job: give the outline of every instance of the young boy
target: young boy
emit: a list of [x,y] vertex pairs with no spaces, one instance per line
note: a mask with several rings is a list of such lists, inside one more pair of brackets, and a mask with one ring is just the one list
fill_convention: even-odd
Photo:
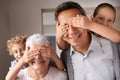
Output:
[[[22,56],[23,56],[25,47],[25,43],[27,36],[22,34],[21,35],[17,35],[14,37],[13,37],[7,41],[7,49],[9,53],[9,55],[13,56],[13,57],[16,59],[11,62],[11,66],[9,68],[10,71],[17,63]],[[29,66],[27,65],[29,64],[26,64],[21,68],[23,69]]]

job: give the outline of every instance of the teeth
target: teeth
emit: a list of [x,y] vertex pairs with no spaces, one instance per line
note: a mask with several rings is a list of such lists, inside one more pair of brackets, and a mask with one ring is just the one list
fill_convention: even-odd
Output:
[[69,38],[70,39],[74,38],[76,35],[70,35]]
[[41,63],[37,61],[37,62],[34,63]]
[[73,39],[78,38],[78,36],[81,34],[76,34],[78,35],[73,35],[69,36],[69,39]]
[[38,60],[40,61],[34,61],[34,63],[40,63],[44,61],[42,61]]

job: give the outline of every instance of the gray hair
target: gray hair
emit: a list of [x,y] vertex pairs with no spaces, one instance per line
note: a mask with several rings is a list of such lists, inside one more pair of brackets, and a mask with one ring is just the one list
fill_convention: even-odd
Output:
[[34,34],[28,37],[26,41],[26,46],[29,46],[33,44],[40,44],[41,45],[50,44],[50,42],[47,37],[38,33],[37,33],[35,34]]

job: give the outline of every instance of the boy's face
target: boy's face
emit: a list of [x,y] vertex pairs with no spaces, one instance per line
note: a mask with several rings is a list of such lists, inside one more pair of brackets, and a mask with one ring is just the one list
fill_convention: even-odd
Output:
[[17,61],[23,56],[23,52],[25,48],[24,44],[20,43],[22,44],[13,44],[12,49],[13,55]]

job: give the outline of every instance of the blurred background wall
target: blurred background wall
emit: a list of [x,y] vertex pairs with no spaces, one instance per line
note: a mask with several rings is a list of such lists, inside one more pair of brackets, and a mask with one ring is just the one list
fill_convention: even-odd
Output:
[[[29,35],[33,33],[41,33],[45,34],[49,36],[50,35],[51,37],[51,35],[55,36],[55,26],[54,15],[54,11],[55,7],[64,1],[69,1],[67,0],[0,0],[0,80],[4,80],[6,74],[7,74],[9,66],[10,66],[10,62],[13,58],[9,56],[7,51],[6,48],[6,41],[10,38],[16,35],[17,34],[27,34]],[[114,25],[116,29],[120,30],[120,0],[72,0],[77,2],[86,10],[88,17],[93,14],[92,13],[95,7],[99,4],[105,2],[111,3],[112,5],[116,7],[117,11],[117,17],[116,21]],[[48,13],[51,12],[50,14],[45,14]],[[51,15],[52,17],[49,16]]]

